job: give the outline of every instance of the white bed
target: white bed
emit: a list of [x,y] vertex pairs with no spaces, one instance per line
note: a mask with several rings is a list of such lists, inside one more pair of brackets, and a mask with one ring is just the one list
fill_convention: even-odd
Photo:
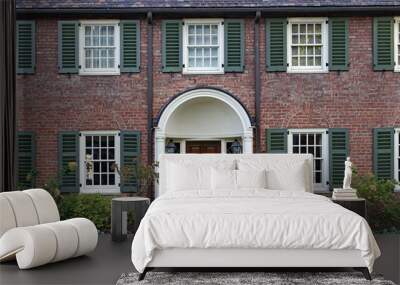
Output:
[[[381,254],[368,225],[363,218],[319,195],[312,194],[312,157],[307,155],[254,154],[252,155],[163,155],[160,160],[160,179],[158,197],[152,204],[142,221],[136,234],[132,246],[132,261],[137,270],[142,273],[141,279],[149,269],[156,267],[345,267],[361,268],[367,279],[372,269],[374,261]],[[260,187],[261,179],[265,174],[266,187]]]

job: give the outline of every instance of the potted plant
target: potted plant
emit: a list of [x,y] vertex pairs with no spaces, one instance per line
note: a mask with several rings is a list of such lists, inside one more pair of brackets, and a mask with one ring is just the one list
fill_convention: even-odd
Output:
[[355,174],[352,185],[357,190],[358,196],[366,199],[367,207],[367,218],[382,253],[381,257],[376,262],[375,267],[376,271],[384,274],[386,279],[390,279],[396,282],[400,282],[400,193],[395,193],[396,182],[392,180],[379,179],[372,174],[360,175]]

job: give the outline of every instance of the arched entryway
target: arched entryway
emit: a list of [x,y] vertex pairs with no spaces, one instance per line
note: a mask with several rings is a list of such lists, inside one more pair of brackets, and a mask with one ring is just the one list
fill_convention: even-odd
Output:
[[[253,153],[253,131],[250,119],[248,114],[244,107],[232,96],[220,90],[205,88],[188,91],[174,98],[164,109],[159,117],[158,124],[155,130],[155,160],[157,161],[160,154],[165,152],[166,142],[173,141],[178,144],[180,153],[184,153],[188,151],[193,150],[193,146],[199,148],[204,145],[214,152],[219,152],[226,153],[228,149],[229,143],[236,139],[241,142],[243,149],[243,153]],[[215,148],[219,141],[220,147]]]

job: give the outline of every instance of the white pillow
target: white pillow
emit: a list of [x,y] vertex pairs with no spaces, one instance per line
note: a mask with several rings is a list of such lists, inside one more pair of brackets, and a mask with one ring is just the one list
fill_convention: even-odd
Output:
[[235,170],[227,169],[220,169],[212,168],[212,188],[215,190],[223,190],[221,189],[233,191],[231,190],[236,190],[237,187],[236,176]]
[[301,191],[306,192],[306,180],[304,168],[306,163],[296,163],[282,169],[277,168],[271,169],[266,170],[267,182],[267,188],[270,189],[278,190],[297,191]]
[[188,166],[174,163],[171,163],[167,166],[169,167],[168,171],[167,186],[168,191],[178,191],[207,189],[211,189],[211,167],[200,166],[196,166],[192,165],[189,168]]
[[266,173],[268,172],[265,169],[261,170],[236,170],[237,182],[237,186],[239,189],[242,188],[267,188],[267,178]]

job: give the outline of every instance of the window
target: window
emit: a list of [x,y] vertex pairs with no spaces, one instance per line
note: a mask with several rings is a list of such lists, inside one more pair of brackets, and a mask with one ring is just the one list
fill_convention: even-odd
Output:
[[223,73],[223,38],[223,27],[222,20],[214,20],[188,20],[184,21],[183,34],[183,54],[184,64],[183,73]]
[[112,193],[119,192],[119,188],[120,178],[115,167],[120,165],[120,137],[118,132],[109,131],[111,132],[81,132],[80,143],[81,148],[80,153],[80,176],[81,192],[88,193]]
[[[395,168],[394,166],[395,171],[394,176],[395,180],[400,181],[400,129],[395,129],[394,146],[395,150],[394,148],[395,164],[394,162]],[[400,190],[400,188],[398,185],[397,190]]]
[[398,72],[400,72],[400,17],[396,17],[394,21],[394,57],[395,65],[394,70]]
[[329,165],[328,160],[328,137],[326,129],[300,129],[298,130],[289,130],[288,143],[288,153],[313,154],[314,158],[314,186],[316,190],[327,190],[328,186],[326,182],[328,181],[328,169]]
[[119,47],[119,21],[82,21],[80,27],[80,74],[119,74],[119,56],[120,52]]
[[323,18],[293,18],[289,20],[287,37],[288,47],[288,62],[289,60],[288,72],[328,72],[328,30],[327,19]]

